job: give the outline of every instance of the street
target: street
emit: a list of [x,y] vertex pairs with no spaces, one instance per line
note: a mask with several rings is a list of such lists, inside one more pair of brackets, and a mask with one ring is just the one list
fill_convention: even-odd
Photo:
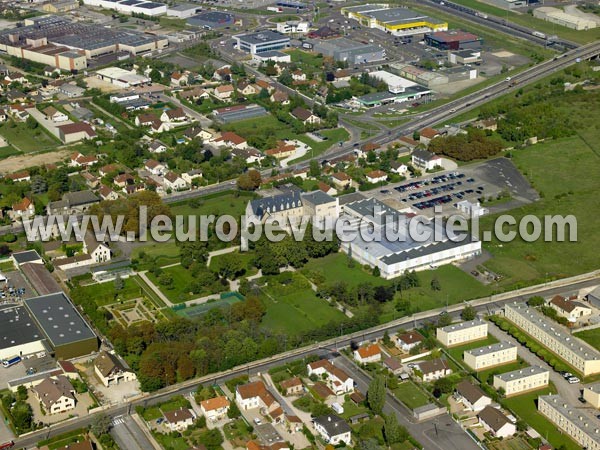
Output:
[[110,433],[119,447],[124,450],[149,450],[154,447],[152,444],[131,416],[118,416],[113,419]]

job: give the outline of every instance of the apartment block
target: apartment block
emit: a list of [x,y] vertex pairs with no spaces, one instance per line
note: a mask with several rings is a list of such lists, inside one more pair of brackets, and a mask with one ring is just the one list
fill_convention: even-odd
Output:
[[571,335],[568,330],[524,303],[506,304],[504,311],[506,318],[516,325],[569,364],[586,376],[600,372],[600,352],[581,340]]
[[493,387],[497,389],[503,388],[507,397],[542,388],[547,386],[549,382],[549,371],[539,366],[533,366],[513,371],[498,375],[494,375],[493,382]]
[[600,383],[596,383],[591,385],[584,387],[583,392],[583,397],[587,402],[590,405],[600,410]]
[[501,342],[496,344],[485,346],[470,350],[465,351],[463,355],[463,359],[468,366],[477,371],[513,362],[517,360],[517,347],[507,342]]
[[472,321],[462,322],[437,329],[436,336],[437,338],[444,346],[449,347],[460,345],[486,338],[488,333],[488,324],[481,319],[477,319]]
[[580,447],[589,450],[600,450],[600,427],[598,420],[586,414],[584,410],[580,409],[576,409],[566,403],[566,402],[560,395],[546,395],[538,397],[538,411],[545,416],[560,429],[582,446]]

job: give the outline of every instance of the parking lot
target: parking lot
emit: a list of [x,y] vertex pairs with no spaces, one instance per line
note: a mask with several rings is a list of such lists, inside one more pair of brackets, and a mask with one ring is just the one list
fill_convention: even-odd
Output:
[[456,214],[460,211],[453,206],[464,199],[473,202],[484,200],[495,200],[499,194],[511,194],[505,201],[488,205],[483,201],[481,205],[489,209],[491,214],[507,210],[538,200],[538,195],[528,182],[518,171],[511,161],[505,158],[498,158],[493,160],[448,171],[432,174],[387,186],[382,189],[370,191],[369,194],[397,209],[402,210],[410,208],[415,212],[430,217],[434,217],[434,206],[442,207],[443,215]]

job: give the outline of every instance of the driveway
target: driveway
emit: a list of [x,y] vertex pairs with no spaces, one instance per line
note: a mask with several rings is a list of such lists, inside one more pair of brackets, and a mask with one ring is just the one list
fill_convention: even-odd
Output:
[[[401,425],[405,426],[411,435],[427,449],[444,450],[472,450],[479,449],[478,446],[458,424],[456,424],[448,414],[441,415],[430,421],[419,423],[414,422],[412,412],[408,409],[394,397],[388,393],[386,403],[384,409],[384,413],[388,414],[393,413],[397,416]],[[343,356],[341,356],[335,359],[334,364],[344,370],[353,377],[358,387],[361,392],[367,392],[371,378],[355,366],[353,362]]]
[[560,395],[570,404],[576,406],[582,405],[577,399],[581,396],[582,384],[570,384],[558,373],[553,370],[547,363],[542,360],[511,336],[503,331],[493,323],[489,321],[488,328],[488,332],[501,341],[507,341],[517,346],[519,356],[529,364],[540,366],[550,371],[550,379],[556,387]]

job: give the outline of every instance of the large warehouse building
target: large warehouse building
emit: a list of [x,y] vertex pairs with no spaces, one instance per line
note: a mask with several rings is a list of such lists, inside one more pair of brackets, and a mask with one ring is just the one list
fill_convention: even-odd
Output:
[[[422,224],[423,229],[429,228],[431,232],[430,238],[420,242],[409,236],[407,223],[407,216],[375,199],[370,198],[345,204],[341,218],[348,221],[352,225],[352,229],[357,230],[367,222],[371,223],[374,231],[381,233],[381,239],[372,240],[363,238],[362,233],[357,233],[353,239],[342,239],[341,248],[360,264],[366,264],[372,267],[378,267],[382,278],[387,279],[395,278],[410,270],[425,270],[437,265],[446,264],[473,257],[481,253],[481,242],[469,237],[461,242],[455,242],[449,239],[442,226],[437,226],[433,223]],[[391,235],[395,235],[393,239],[388,239],[387,227],[392,227]],[[434,242],[435,237],[439,238]]]
[[206,11],[191,17],[187,19],[187,24],[193,27],[202,28],[208,30],[223,28],[235,24],[235,17],[230,13],[219,11]]
[[313,50],[326,56],[331,57],[336,61],[344,61],[351,65],[370,63],[384,60],[386,57],[385,49],[376,45],[363,44],[344,38],[338,38],[315,42]]
[[98,350],[98,338],[67,296],[63,292],[25,299],[24,302],[25,306],[41,331],[54,352],[57,359],[69,359],[89,354]]
[[443,31],[432,33],[425,35],[425,40],[426,44],[442,50],[461,50],[466,49],[473,50],[477,50],[481,49],[483,39],[474,34],[458,30],[453,30],[451,31]]
[[234,36],[236,41],[236,45],[239,50],[247,52],[253,55],[259,53],[284,49],[290,46],[290,38],[280,33],[269,30],[264,31]]
[[409,36],[447,30],[449,25],[445,22],[411,10],[407,8],[391,8],[386,4],[366,4],[355,6],[342,8],[341,12],[348,18],[356,20],[362,25],[371,28],[379,29],[387,33],[399,36]]
[[168,39],[164,37],[149,35],[128,30],[112,30],[101,26],[95,25],[71,22],[63,18],[55,16],[45,16],[25,19],[25,26],[3,30],[0,34],[0,51],[12,56],[29,60],[68,71],[85,69],[87,65],[87,59],[123,51],[136,55],[167,47]]
[[167,4],[163,3],[153,2],[145,0],[83,0],[85,5],[90,6],[113,10],[123,14],[143,14],[149,16],[156,16],[168,13],[167,12]]
[[43,343],[44,337],[33,321],[29,313],[25,307],[16,305],[2,305],[0,309],[0,360],[9,358],[13,356],[23,356],[47,350]]
[[534,17],[575,30],[585,30],[597,28],[600,21],[600,17],[595,16],[586,17],[582,15],[577,15],[568,13],[559,8],[551,7],[544,7],[535,8],[533,12]]

